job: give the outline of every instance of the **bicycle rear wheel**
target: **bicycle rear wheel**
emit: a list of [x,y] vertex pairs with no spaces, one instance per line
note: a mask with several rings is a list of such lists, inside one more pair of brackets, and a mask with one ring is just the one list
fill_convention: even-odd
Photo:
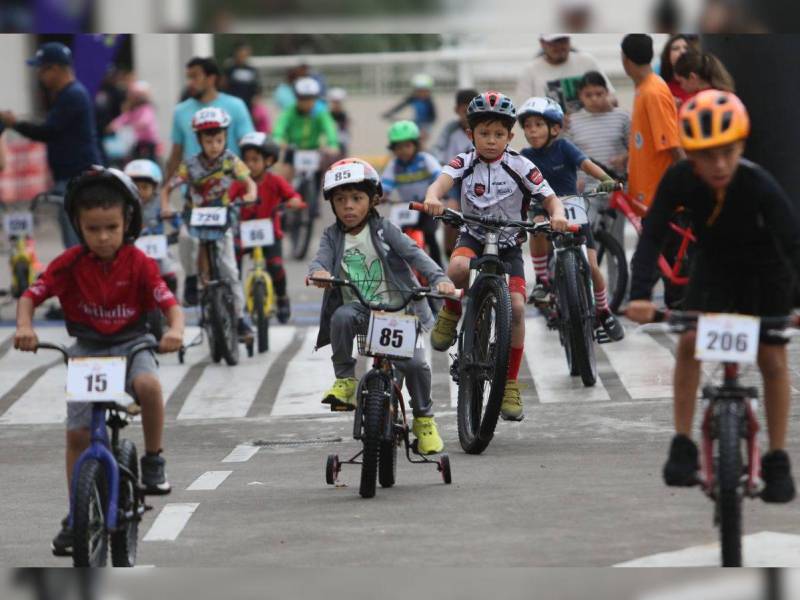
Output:
[[589,299],[589,293],[576,251],[569,249],[561,253],[559,260],[559,273],[556,278],[560,281],[559,297],[565,312],[561,315],[567,319],[567,328],[564,334],[569,338],[567,356],[571,373],[578,372],[585,387],[595,386],[597,376],[594,349],[594,315],[590,314],[592,304]]
[[208,340],[212,346],[212,358],[218,363],[221,357],[230,366],[237,365],[239,358],[239,347],[236,317],[232,290],[226,285],[217,285],[209,291],[211,309],[210,314],[211,320],[210,325],[211,335]]
[[718,484],[718,492],[717,505],[719,521],[722,567],[740,567],[742,562],[741,547],[742,523],[741,507],[742,501],[741,489],[742,465],[740,446],[742,416],[740,415],[741,407],[740,402],[721,402],[718,406],[717,420],[718,446],[717,472]]
[[597,254],[597,260],[607,284],[609,307],[612,312],[618,313],[619,308],[624,300],[629,276],[627,260],[624,249],[616,239],[607,231],[601,229],[594,232]]
[[364,401],[362,406],[363,414],[363,434],[362,439],[363,447],[361,476],[359,493],[364,498],[374,497],[376,489],[376,479],[383,434],[383,428],[385,421],[385,387],[386,383],[382,377],[376,376],[368,379]]
[[465,317],[459,357],[458,424],[459,441],[464,451],[471,454],[479,454],[487,448],[494,434],[505,388],[511,339],[511,300],[505,280],[498,277],[479,277],[472,290],[468,311]]
[[83,462],[77,475],[77,483],[73,500],[73,563],[75,567],[103,567],[107,564],[108,544],[108,535],[106,521],[106,510],[108,495],[108,489],[103,466],[97,459],[88,459]]

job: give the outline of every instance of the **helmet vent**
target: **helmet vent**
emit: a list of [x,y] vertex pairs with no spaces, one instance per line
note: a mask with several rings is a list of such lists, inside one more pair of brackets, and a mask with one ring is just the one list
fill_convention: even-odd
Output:
[[689,138],[693,137],[693,133],[690,121],[687,119],[683,119],[682,121],[682,125],[684,132],[685,136]]
[[712,135],[712,112],[706,108],[699,113],[700,126],[702,137],[707,138]]
[[728,130],[731,124],[732,119],[733,115],[732,111],[727,111],[722,115],[721,126],[721,131],[724,132]]

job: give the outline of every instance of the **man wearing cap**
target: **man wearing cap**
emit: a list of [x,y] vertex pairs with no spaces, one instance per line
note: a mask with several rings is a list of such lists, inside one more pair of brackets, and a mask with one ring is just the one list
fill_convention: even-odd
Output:
[[[42,45],[28,64],[37,68],[37,78],[50,97],[51,105],[44,122],[40,124],[19,120],[12,111],[0,111],[0,123],[31,139],[46,143],[48,163],[54,180],[54,193],[63,193],[69,179],[81,173],[93,164],[100,164],[100,158],[92,102],[86,89],[75,77],[72,67],[72,55],[70,49],[61,43],[51,42]],[[79,244],[77,235],[62,208],[59,215],[63,243],[66,248]]]
[[[531,96],[548,96],[559,102],[567,115],[581,108],[577,93],[577,83],[586,72],[594,70],[603,73],[598,62],[592,55],[572,48],[569,34],[540,34],[541,52],[523,72],[518,82],[516,99],[520,104]],[[614,87],[605,75],[611,100],[616,105]]]
[[622,61],[625,72],[635,83],[635,93],[631,125],[631,136],[629,142],[629,193],[638,201],[649,207],[662,176],[671,165],[685,156],[680,146],[676,106],[669,88],[662,78],[655,74],[650,66],[653,56],[652,38],[646,34],[628,34],[622,41]]

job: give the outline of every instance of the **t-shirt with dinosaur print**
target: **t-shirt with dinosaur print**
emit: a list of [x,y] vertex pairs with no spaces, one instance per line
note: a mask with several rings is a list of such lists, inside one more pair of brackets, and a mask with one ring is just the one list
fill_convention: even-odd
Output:
[[[342,261],[342,268],[344,276],[356,285],[361,293],[367,301],[386,302],[392,300],[387,296],[386,279],[384,275],[384,267],[374,247],[370,233],[370,229],[367,225],[357,235],[345,234],[345,246]],[[342,288],[344,303],[359,302],[354,293],[348,288]]]

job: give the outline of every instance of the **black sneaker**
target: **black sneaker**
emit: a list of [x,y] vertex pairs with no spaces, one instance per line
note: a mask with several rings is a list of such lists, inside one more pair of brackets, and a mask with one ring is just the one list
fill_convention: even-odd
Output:
[[773,450],[764,455],[761,460],[762,478],[764,480],[765,486],[761,493],[762,500],[771,503],[786,503],[795,498],[795,487],[791,472],[790,460],[785,450]]
[[73,533],[71,529],[68,525],[68,517],[65,517],[61,523],[61,529],[52,541],[51,546],[53,555],[61,557],[66,556],[71,556],[73,551]]
[[171,493],[171,486],[166,478],[165,469],[165,459],[158,454],[150,454],[148,453],[140,459],[141,467],[141,480],[144,493],[148,495],[165,495]]
[[184,283],[183,304],[185,307],[196,306],[198,303],[198,288],[197,283],[198,281],[197,276],[187,276]]
[[663,469],[663,477],[666,485],[678,487],[690,487],[698,483],[698,472],[699,468],[698,449],[694,442],[688,437],[682,434],[676,434],[672,440],[668,459]]
[[247,319],[243,318],[239,318],[237,325],[237,333],[240,339],[243,339],[252,337],[254,333],[252,327],[250,323]]
[[288,322],[290,318],[291,313],[290,301],[288,297],[289,296],[277,297],[277,318],[280,323],[284,324]]
[[617,318],[609,311],[602,311],[597,313],[597,319],[605,332],[612,341],[619,341],[623,339],[625,335],[624,328]]
[[549,303],[550,299],[550,287],[548,283],[537,282],[532,291],[528,299],[528,304],[541,305],[545,305]]

